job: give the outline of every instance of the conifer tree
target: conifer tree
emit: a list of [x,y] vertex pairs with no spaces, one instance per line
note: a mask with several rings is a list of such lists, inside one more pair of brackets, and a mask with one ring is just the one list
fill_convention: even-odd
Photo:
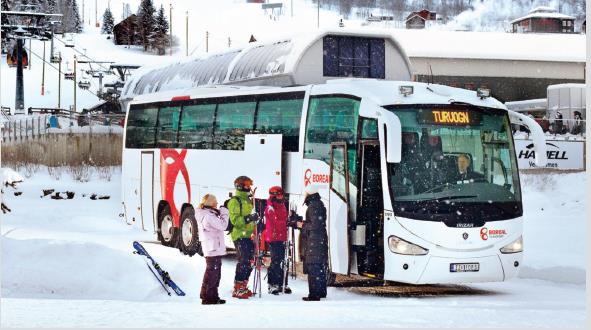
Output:
[[104,12],[103,17],[103,24],[101,29],[101,33],[104,34],[110,34],[113,32],[114,24],[114,19],[112,13],[108,7]]

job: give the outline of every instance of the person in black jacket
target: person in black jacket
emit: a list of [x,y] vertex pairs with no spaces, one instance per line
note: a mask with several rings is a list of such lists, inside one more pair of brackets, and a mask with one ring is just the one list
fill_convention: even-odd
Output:
[[326,224],[327,212],[323,202],[322,202],[316,186],[309,185],[306,189],[304,202],[307,206],[306,214],[304,221],[298,222],[298,227],[301,228],[302,234],[305,238],[305,246],[301,246],[304,253],[304,267],[308,276],[309,293],[307,297],[301,298],[305,301],[318,301],[322,298],[326,298],[327,292],[326,273],[327,271],[326,266],[328,262],[328,237],[326,229]]

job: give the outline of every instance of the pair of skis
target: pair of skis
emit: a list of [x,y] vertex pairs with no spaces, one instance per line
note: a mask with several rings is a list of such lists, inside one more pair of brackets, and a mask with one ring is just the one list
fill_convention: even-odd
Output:
[[169,296],[171,296],[171,290],[175,292],[179,296],[185,296],[185,294],[175,282],[171,279],[169,274],[161,268],[159,264],[153,259],[142,245],[138,242],[134,240],[133,245],[135,250],[133,253],[146,257],[146,264],[151,272],[159,283]]

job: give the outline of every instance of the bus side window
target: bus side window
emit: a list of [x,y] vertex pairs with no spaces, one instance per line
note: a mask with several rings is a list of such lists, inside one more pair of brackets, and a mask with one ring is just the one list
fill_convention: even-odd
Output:
[[136,149],[147,148],[155,148],[155,138],[158,111],[158,107],[142,108],[136,108],[132,106],[129,112],[126,133],[126,148]]
[[300,121],[303,103],[303,93],[302,98],[296,99],[274,100],[262,100],[259,102],[256,126],[256,131],[260,133],[273,134],[283,134],[283,151],[292,152],[297,152],[299,145],[299,137]]
[[347,155],[349,166],[349,178],[352,183],[356,185],[357,177],[356,173],[357,141],[358,116],[360,101],[357,99],[339,96],[332,96],[328,97],[322,96],[311,98],[307,118],[306,137],[304,151],[304,157],[314,159],[322,160],[328,164],[330,163],[330,144],[334,142],[343,142],[347,143]]
[[254,115],[256,108],[256,102],[246,102],[224,103],[218,104],[216,121],[214,131],[214,149],[229,150],[244,150],[244,135],[252,132],[254,125]]
[[179,130],[179,148],[198,149],[211,149],[213,142],[213,129],[216,106],[216,104],[202,104],[200,105],[196,105],[184,106],[182,112]]
[[177,143],[176,139],[178,127],[180,110],[179,105],[174,107],[164,107],[160,108],[158,115],[158,125],[156,146],[159,148],[169,148],[176,147]]

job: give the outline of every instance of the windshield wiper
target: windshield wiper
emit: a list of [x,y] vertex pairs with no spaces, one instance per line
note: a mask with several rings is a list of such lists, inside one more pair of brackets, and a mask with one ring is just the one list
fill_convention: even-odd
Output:
[[452,200],[455,199],[474,198],[479,197],[476,195],[460,195],[456,196],[450,196],[434,198],[422,199],[415,200],[418,202],[429,201]]

